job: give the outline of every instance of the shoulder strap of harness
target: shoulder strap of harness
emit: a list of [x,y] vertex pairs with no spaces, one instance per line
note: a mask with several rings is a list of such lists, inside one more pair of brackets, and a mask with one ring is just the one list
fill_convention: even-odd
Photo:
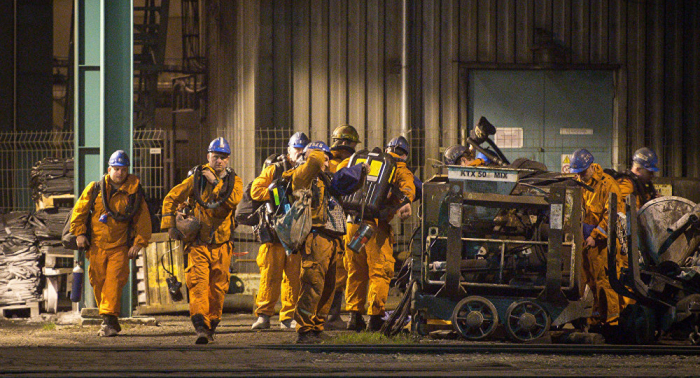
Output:
[[194,198],[199,205],[206,209],[214,209],[219,207],[231,194],[234,188],[236,175],[232,168],[226,168],[228,173],[223,184],[222,191],[216,200],[205,203],[200,195],[206,183],[206,179],[202,176],[202,167],[198,166],[194,172]]

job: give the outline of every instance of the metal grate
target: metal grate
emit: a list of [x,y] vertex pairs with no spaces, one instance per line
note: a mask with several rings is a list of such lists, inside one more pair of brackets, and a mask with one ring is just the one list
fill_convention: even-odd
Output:
[[47,157],[53,157],[65,159],[71,158],[74,154],[73,132],[56,132],[38,131],[35,132],[0,133],[0,213],[12,211],[25,211],[34,209],[35,205],[29,184],[31,168],[39,161]]
[[[35,132],[0,133],[0,213],[15,211],[30,211],[35,209],[35,204],[29,184],[31,168],[39,161],[47,157],[53,157],[65,159],[74,157],[74,132],[35,131]],[[166,190],[172,187],[172,168],[172,151],[169,147],[170,133],[163,130],[152,129],[135,131],[132,161],[133,171],[140,177],[149,200],[161,202]]]

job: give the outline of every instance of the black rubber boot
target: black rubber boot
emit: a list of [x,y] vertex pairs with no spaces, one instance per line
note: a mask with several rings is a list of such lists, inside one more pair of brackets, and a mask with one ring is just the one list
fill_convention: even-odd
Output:
[[210,342],[214,342],[213,334],[214,335],[216,329],[220,322],[220,319],[216,319],[218,320],[211,320],[210,323],[210,327],[211,328],[207,329],[208,341]]
[[340,314],[344,296],[342,291],[335,291],[333,301],[329,311],[328,317],[326,320],[324,327],[329,330],[338,330],[343,329],[347,326],[343,321]]
[[367,325],[367,331],[372,332],[378,332],[381,328],[384,323],[382,319],[382,315],[371,315],[370,318],[369,322]]
[[364,320],[362,315],[358,312],[350,312],[350,318],[347,324],[347,330],[353,330],[359,332],[365,330],[366,326],[366,324]]
[[206,344],[209,342],[208,331],[207,326],[206,328],[204,316],[200,314],[197,314],[193,316],[192,315],[191,319],[197,335],[197,340],[196,338],[195,344]]

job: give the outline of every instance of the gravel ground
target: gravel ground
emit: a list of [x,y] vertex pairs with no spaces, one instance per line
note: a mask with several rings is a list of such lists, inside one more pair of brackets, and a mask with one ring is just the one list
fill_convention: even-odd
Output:
[[[192,327],[186,315],[154,317],[155,321],[140,321],[152,325],[134,324],[130,321],[122,321],[123,330],[117,338],[97,338],[98,325],[77,325],[78,317],[68,313],[34,320],[0,320],[0,376],[183,376],[412,376],[442,376],[446,375],[499,376],[700,376],[700,354],[660,356],[646,355],[623,356],[617,355],[569,355],[553,353],[534,354],[526,353],[378,353],[363,352],[345,353],[298,349],[293,346],[296,336],[295,332],[280,329],[275,318],[270,330],[250,331],[254,316],[247,314],[225,314],[214,344],[195,346]],[[455,340],[434,340],[426,338],[418,342],[463,346],[466,342]],[[337,340],[349,337],[348,331],[329,331],[329,335]]]

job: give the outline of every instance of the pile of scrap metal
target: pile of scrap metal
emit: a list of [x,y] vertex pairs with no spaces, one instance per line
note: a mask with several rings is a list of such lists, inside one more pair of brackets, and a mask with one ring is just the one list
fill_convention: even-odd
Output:
[[34,200],[38,200],[43,196],[49,196],[73,193],[74,187],[73,181],[74,177],[74,160],[71,158],[67,159],[48,157],[36,163],[32,168],[30,174],[30,186],[32,189],[32,196]]
[[[653,343],[663,334],[676,338],[687,339],[694,345],[700,345],[700,250],[700,206],[684,198],[670,196],[652,199],[637,211],[636,207],[627,205],[625,210],[619,214],[611,210],[609,235],[617,235],[617,238],[609,238],[609,250],[614,252],[613,243],[618,240],[627,256],[628,267],[622,268],[618,276],[616,256],[611,252],[608,257],[610,282],[615,291],[637,301],[625,309],[621,315],[620,324],[628,341],[640,344]],[[611,193],[610,208],[615,210],[617,198],[615,194]],[[636,204],[636,198],[632,195],[626,199],[626,203]]]
[[[493,150],[477,147],[477,151],[489,153],[499,167],[447,166],[447,175],[436,175],[425,183],[423,188],[421,229],[419,239],[420,248],[413,248],[409,293],[412,331],[425,335],[428,323],[450,321],[454,330],[467,340],[482,340],[493,336],[497,329],[503,328],[510,339],[520,342],[535,340],[546,334],[550,328],[590,317],[592,312],[592,295],[581,288],[582,210],[582,186],[573,180],[573,176],[547,172],[542,164],[522,159],[510,163],[488,137],[495,131],[483,118],[467,142],[475,146],[488,141]],[[403,307],[396,312],[406,312]]]
[[8,214],[0,214],[0,306],[23,305],[29,302],[35,302],[41,299],[40,286],[41,271],[40,266],[40,252],[36,245],[36,238],[31,224],[29,220],[31,216],[28,212],[12,212]]

